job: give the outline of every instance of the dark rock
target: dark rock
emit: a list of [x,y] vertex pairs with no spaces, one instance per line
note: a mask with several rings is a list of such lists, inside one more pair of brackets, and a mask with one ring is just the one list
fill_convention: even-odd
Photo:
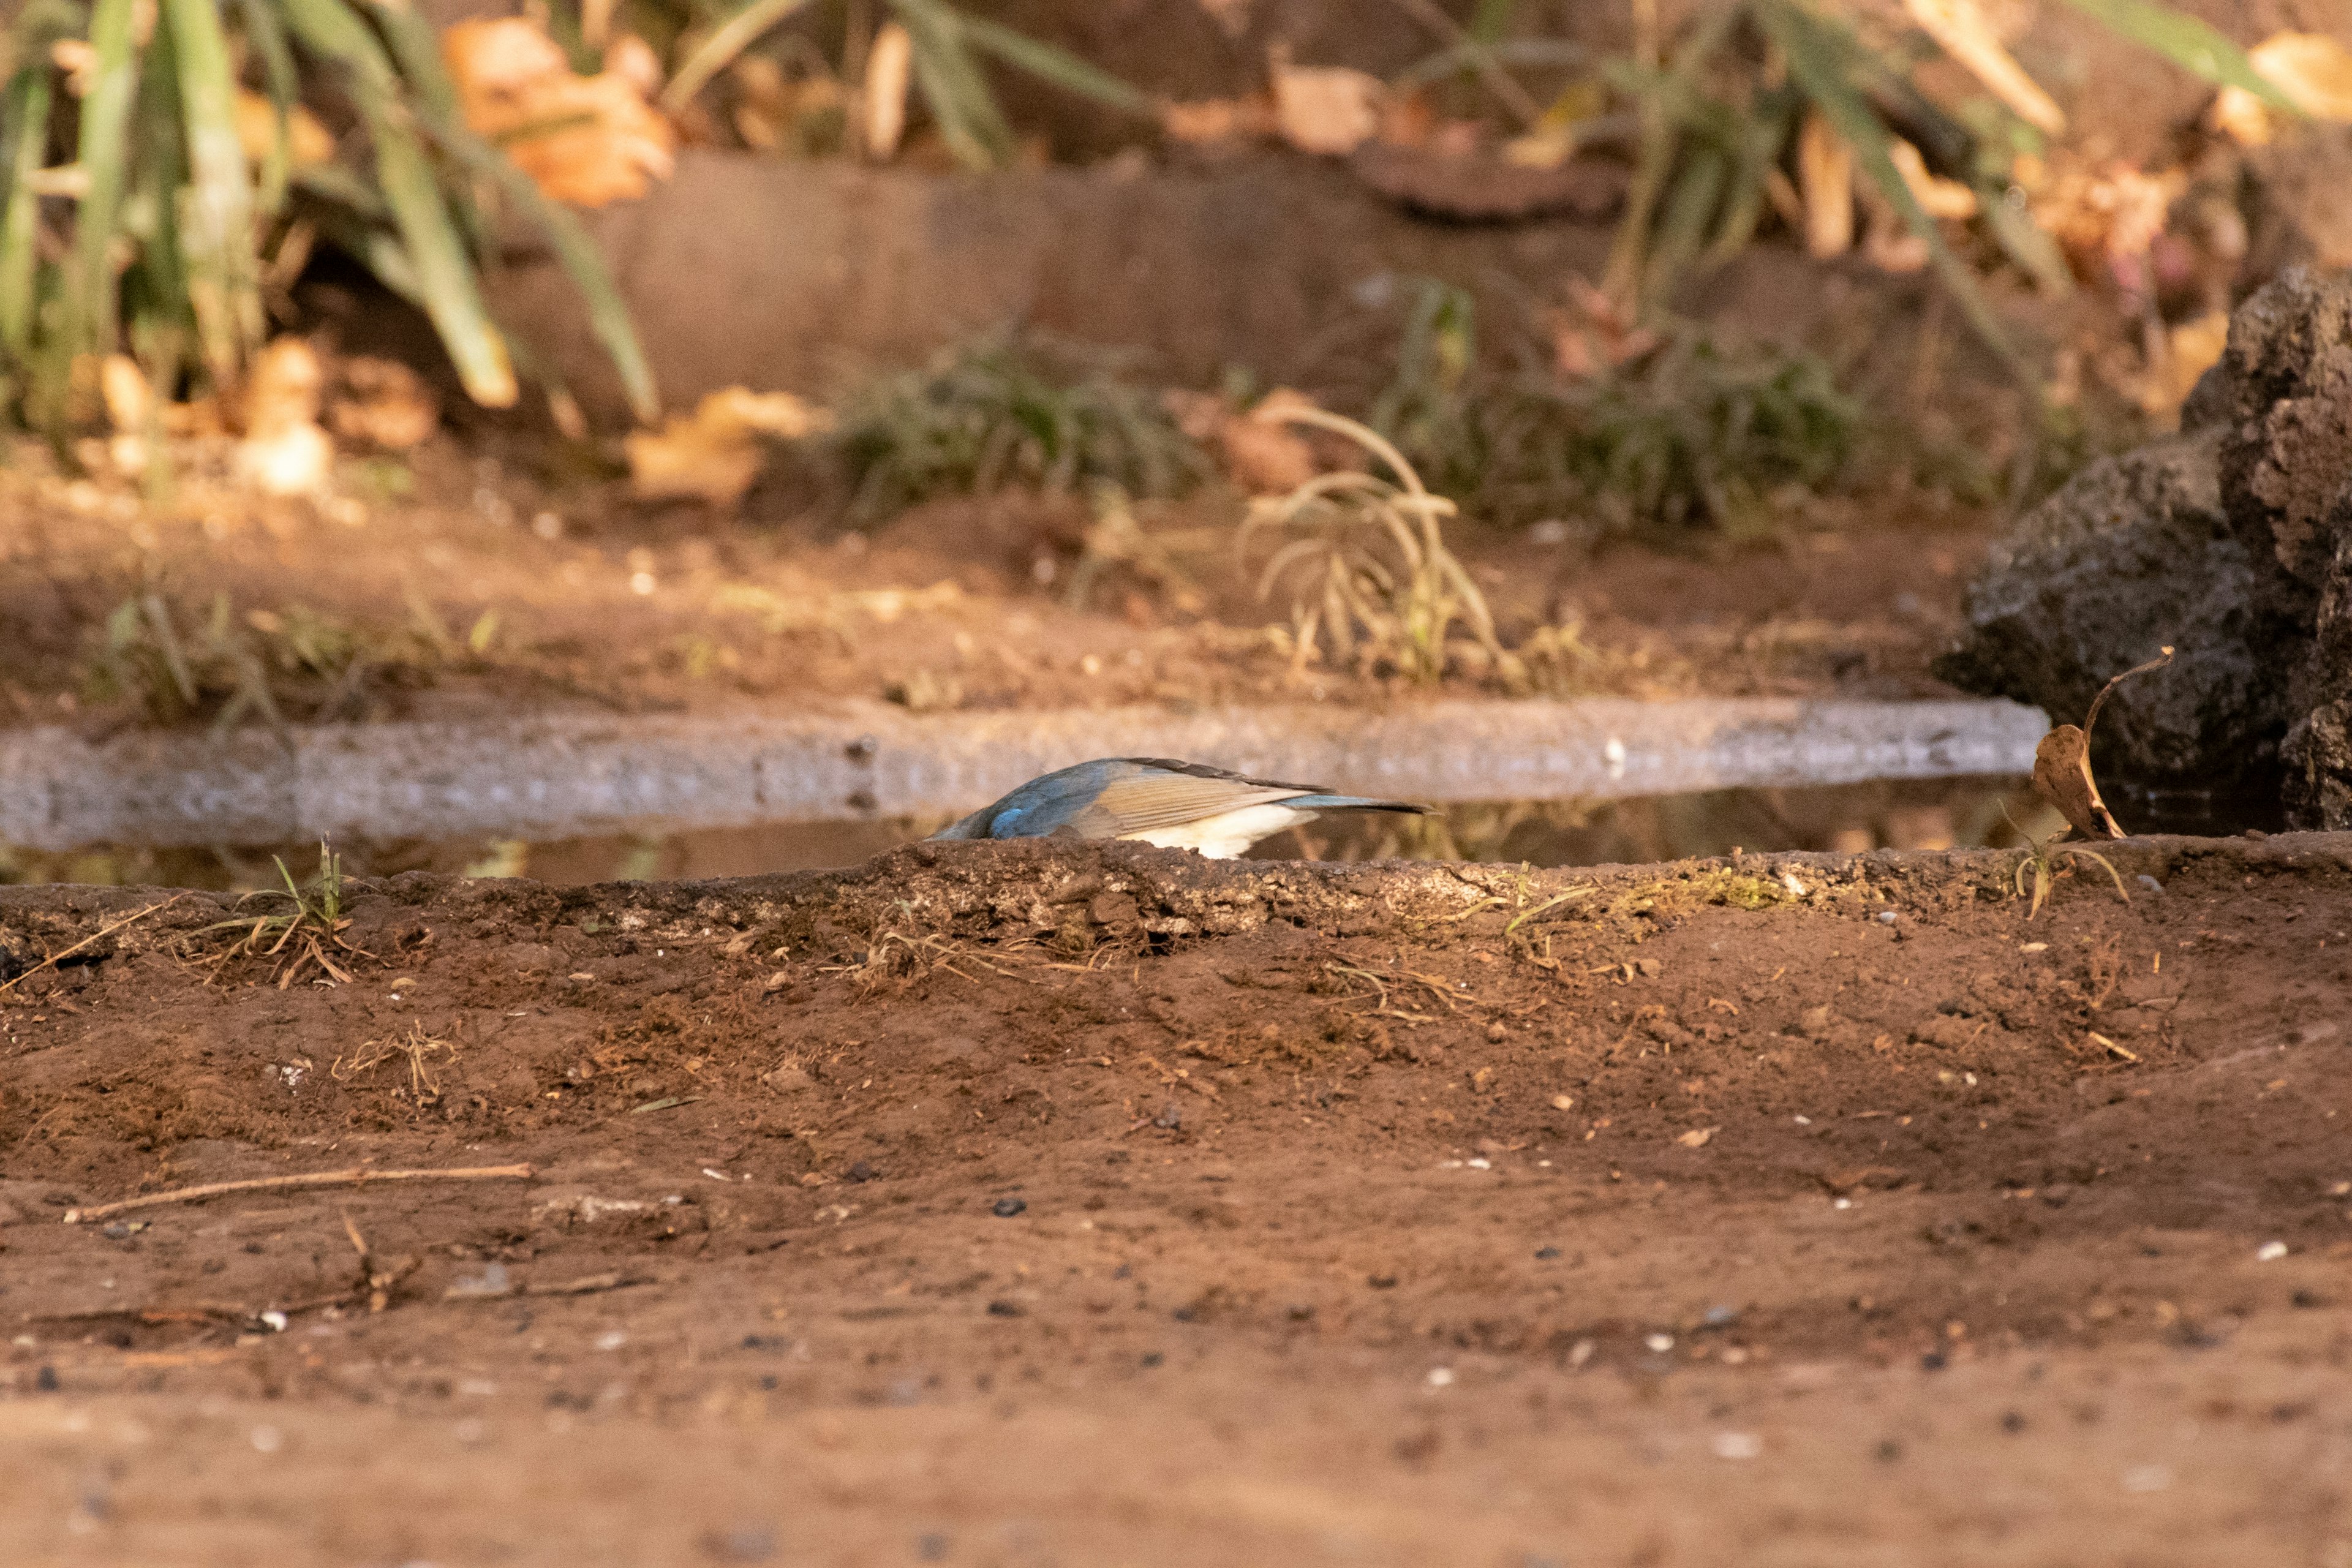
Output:
[[2329,521],[2336,548],[2320,592],[2312,651],[2292,689],[2299,711],[2282,745],[2285,802],[2290,819],[2303,826],[2334,831],[2352,830],[2352,487],[2340,495]]
[[2352,827],[2352,276],[2291,268],[2254,294],[2232,316],[2228,350],[2190,395],[2181,435],[2095,464],[2019,521],[1968,594],[1969,634],[1936,668],[1956,686],[2040,705],[2057,722],[2077,722],[2105,679],[2173,644],[2179,653],[2173,666],[2118,688],[2093,737],[2093,765],[2121,800],[2185,789],[2281,799],[2292,826]]
[[2352,472],[2352,274],[2320,275],[2293,268],[2250,297],[2233,314],[2222,364],[2231,392],[2221,451],[2221,481],[2231,525],[2259,559],[2275,562],[2294,582],[2284,594],[2306,601],[2315,594],[2333,552],[2327,535],[2327,517]]
[[1969,635],[1935,667],[1938,677],[1968,689],[2041,706],[2055,722],[2078,722],[2105,681],[2168,644],[2179,649],[2174,665],[2117,689],[2094,733],[2094,763],[2103,778],[2150,785],[2237,787],[2271,770],[2287,717],[2284,685],[2261,651],[2279,631],[2257,605],[2260,573],[2222,510],[2217,461],[2221,432],[2208,430],[2098,461],[2025,517],[1990,552],[1987,569],[1968,593]]

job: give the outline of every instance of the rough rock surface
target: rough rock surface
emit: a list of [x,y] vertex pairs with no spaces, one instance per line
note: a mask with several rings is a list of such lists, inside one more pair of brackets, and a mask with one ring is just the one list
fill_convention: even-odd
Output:
[[2222,510],[2217,465],[2221,432],[2206,430],[2097,462],[2031,513],[1991,552],[1989,569],[1969,592],[1969,637],[1937,666],[1938,675],[1966,689],[2035,703],[2061,722],[2077,722],[2107,679],[2170,644],[2180,651],[2175,666],[2118,689],[2095,732],[2098,765],[2105,773],[2139,782],[2240,787],[2272,767],[2287,717],[2284,687],[2267,676],[2256,650],[2273,631],[2255,591],[2263,572]]
[[2298,715],[2282,747],[2285,767],[2285,804],[2294,820],[2337,830],[2352,827],[2352,488],[2347,488],[2330,517],[2336,547],[2316,611],[2316,633],[2312,654],[2295,685]]
[[2269,789],[2284,773],[2284,800],[2291,821],[2337,826],[2352,819],[2352,276],[2292,268],[2250,298],[2233,316],[2226,356],[2200,384],[2184,412],[2184,434],[2095,465],[2018,522],[1969,594],[1969,632],[1936,671],[1961,688],[2036,703],[2060,721],[2077,720],[2105,680],[2171,643],[2180,654],[2172,668],[2118,689],[2094,737],[2095,763],[2112,783],[2142,788]]

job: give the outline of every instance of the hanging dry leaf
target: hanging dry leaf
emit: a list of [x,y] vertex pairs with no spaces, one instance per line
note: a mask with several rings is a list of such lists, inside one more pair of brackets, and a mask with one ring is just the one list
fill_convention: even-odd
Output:
[[672,416],[659,432],[641,431],[629,434],[625,444],[631,470],[633,493],[644,500],[696,499],[719,506],[733,505],[751,488],[764,459],[761,437],[795,440],[831,427],[830,413],[788,393],[755,394],[737,385],[705,395],[692,416]]
[[2089,763],[2087,737],[2083,730],[2071,724],[2055,727],[2038,743],[2032,782],[2036,794],[2058,810],[2074,830],[2089,837],[2124,837],[2100,795]]
[[2062,134],[2067,123],[2061,109],[2013,58],[1976,0],[1903,0],[1911,18],[1952,58],[1977,78],[1988,91],[2025,121],[2051,136]]
[[329,422],[337,436],[391,450],[404,450],[423,443],[438,426],[437,401],[425,381],[414,369],[396,361],[361,355],[343,362],[341,370],[341,387],[330,410]]
[[317,422],[325,374],[312,347],[300,338],[287,334],[272,342],[256,358],[247,377],[245,404],[246,433],[236,452],[236,470],[244,481],[267,493],[278,495],[317,494],[324,490],[332,468],[333,449],[330,437]]
[[1271,51],[1271,78],[1277,130],[1284,139],[1299,151],[1316,155],[1346,156],[1372,138],[1379,130],[1385,86],[1377,77],[1349,68],[1292,66],[1285,49]]
[[1808,253],[1816,258],[1832,258],[1852,249],[1854,238],[1853,153],[1818,110],[1807,113],[1801,130],[1797,148],[1798,184],[1804,210],[1804,232]]
[[885,162],[895,156],[904,133],[912,64],[912,39],[907,28],[893,21],[878,30],[868,53],[862,96],[864,145],[869,157]]
[[2171,662],[2176,649],[2168,645],[2162,647],[2158,658],[2113,676],[2093,700],[2082,728],[2062,724],[2044,736],[2037,747],[2032,784],[2037,795],[2061,812],[2074,830],[2091,837],[2118,838],[2125,836],[2100,795],[2089,758],[2089,737],[2102,706],[2121,683],[2138,675],[2164,668]]
[[[2352,50],[2332,36],[2310,33],[2281,33],[2264,40],[2248,52],[2252,67],[2311,118],[2337,122],[2352,121]],[[2224,87],[2217,96],[2210,116],[2214,127],[2245,145],[2261,145],[2269,142],[2275,130],[2273,112],[2259,98],[2239,87]]]
[[561,48],[544,31],[523,18],[463,21],[443,34],[442,47],[469,128],[493,141],[551,198],[587,207],[643,196],[653,180],[671,174],[676,136],[667,121],[649,106],[632,75],[610,69],[592,78],[573,74]]

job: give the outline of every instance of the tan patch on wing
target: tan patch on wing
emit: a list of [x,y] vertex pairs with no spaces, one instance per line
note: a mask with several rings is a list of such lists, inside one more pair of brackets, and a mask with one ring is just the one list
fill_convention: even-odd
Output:
[[1153,773],[1114,780],[1076,821],[1089,836],[1118,837],[1189,823],[1254,805],[1275,804],[1308,793],[1295,786],[1253,783],[1240,780]]

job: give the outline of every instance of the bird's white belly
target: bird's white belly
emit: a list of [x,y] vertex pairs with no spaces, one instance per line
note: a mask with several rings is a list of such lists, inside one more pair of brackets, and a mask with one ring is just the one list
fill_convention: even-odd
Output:
[[1293,826],[1313,820],[1318,814],[1276,803],[1255,805],[1182,824],[1119,836],[1159,847],[1192,848],[1210,858],[1234,858],[1255,843]]

